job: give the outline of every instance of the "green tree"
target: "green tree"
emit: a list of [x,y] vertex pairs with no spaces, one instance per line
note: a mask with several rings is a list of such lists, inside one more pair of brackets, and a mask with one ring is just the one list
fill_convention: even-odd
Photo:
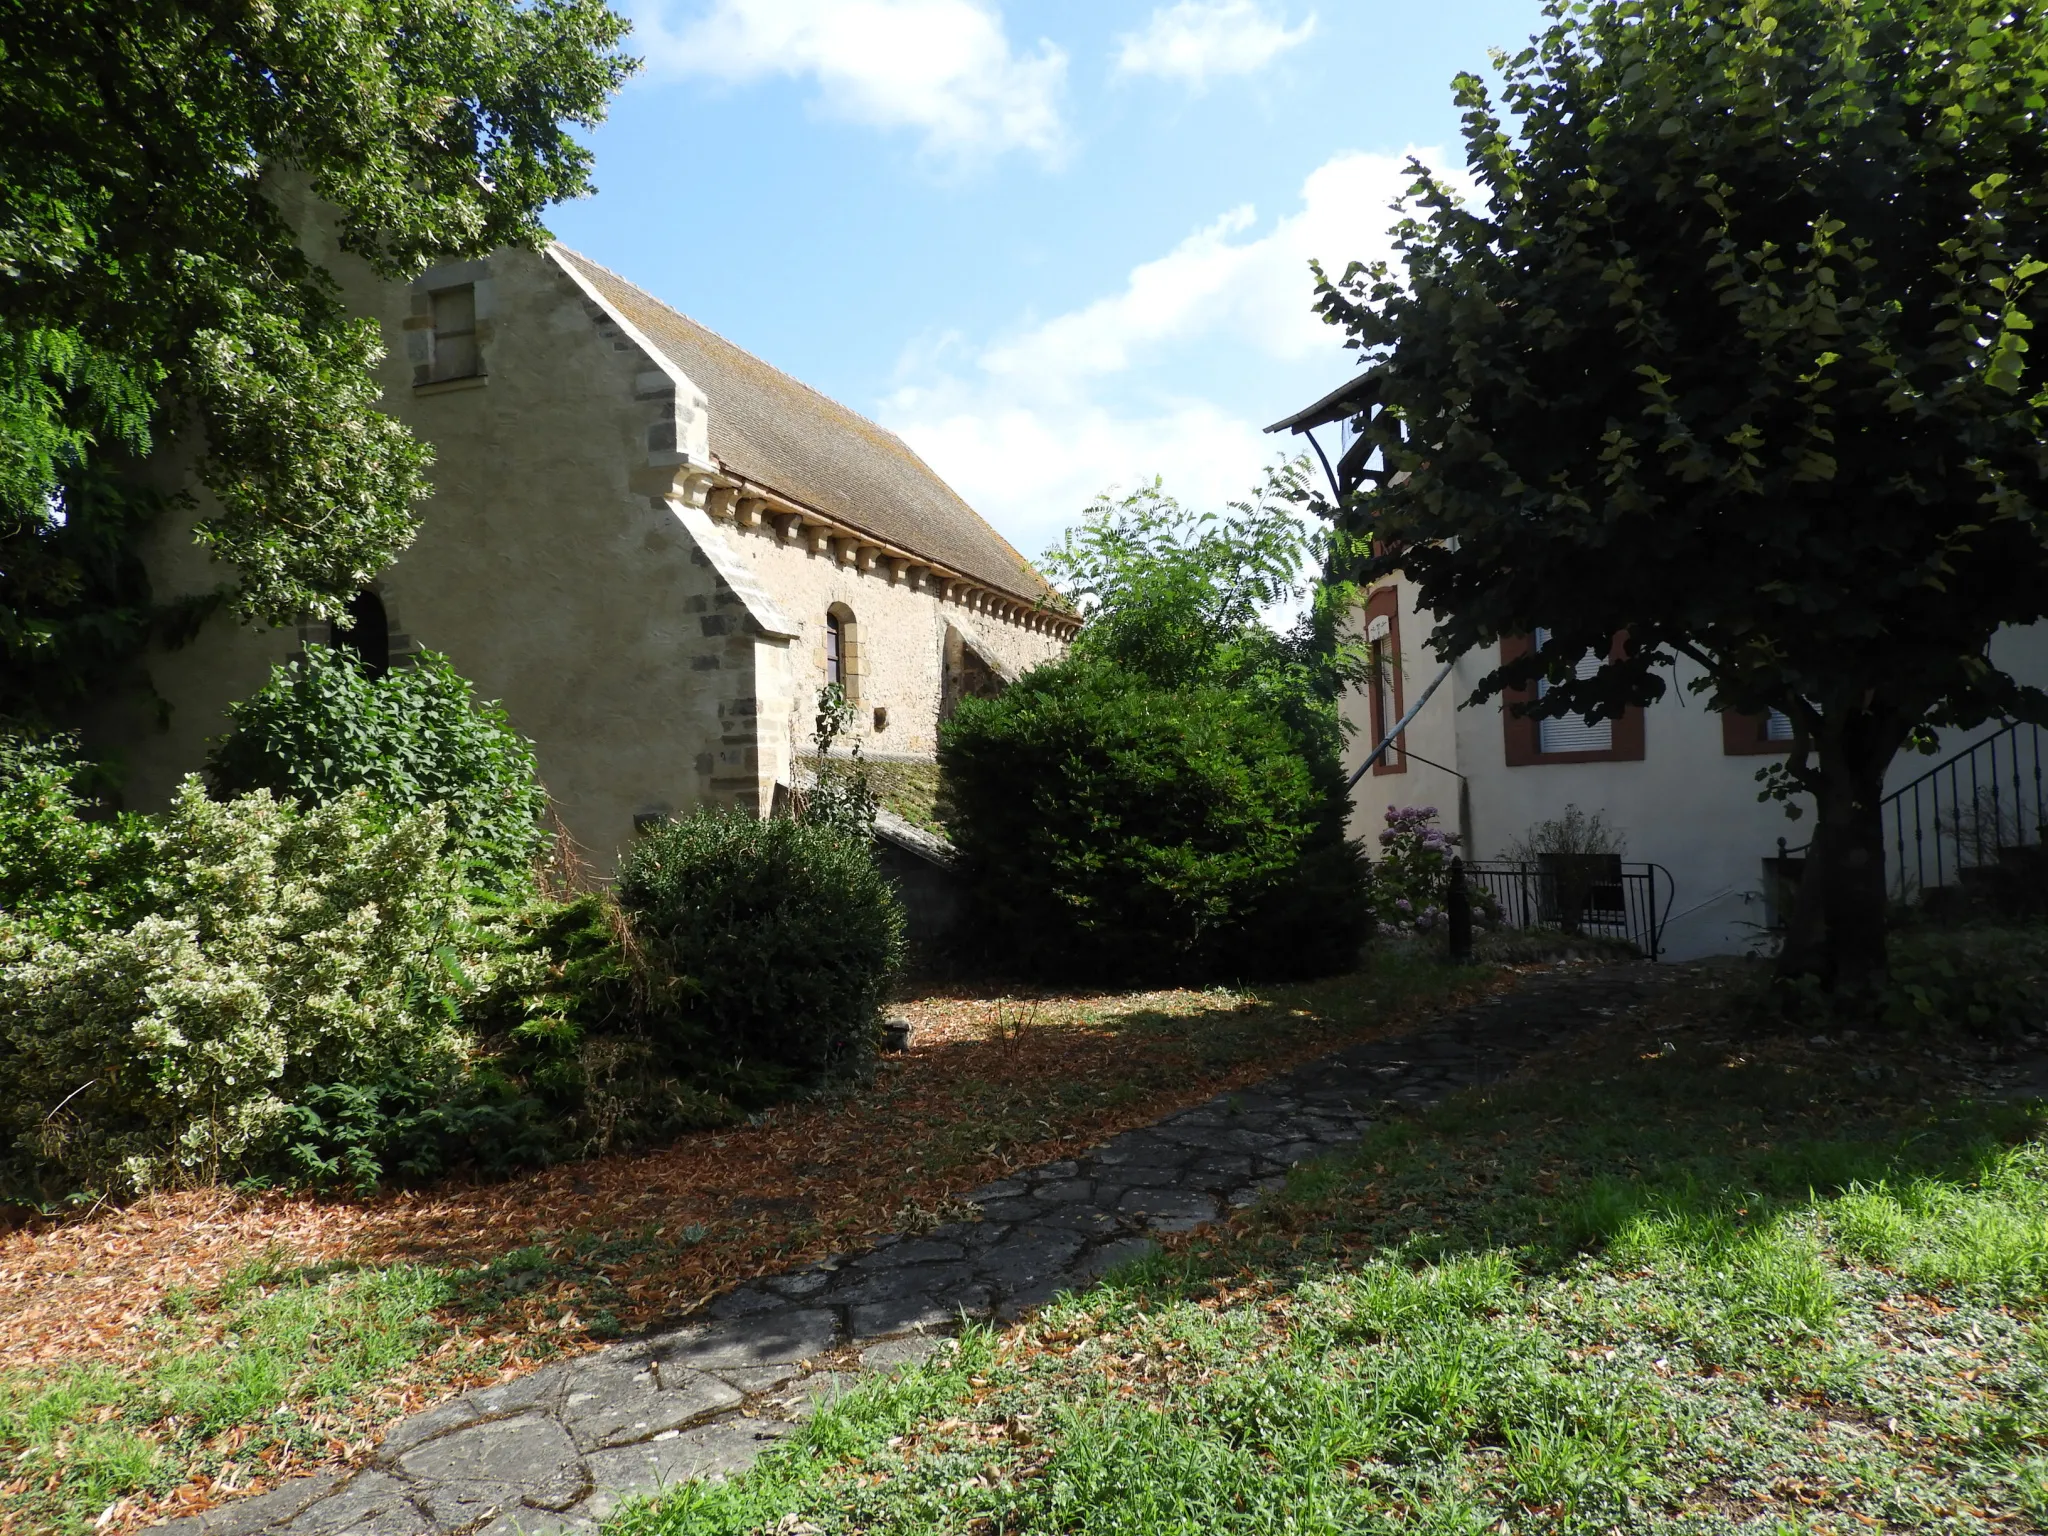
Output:
[[217,0],[6,0],[0,13],[0,391],[0,714],[45,717],[121,676],[157,621],[134,550],[168,498],[137,461],[174,437],[191,445],[193,472],[218,505],[197,527],[201,543],[238,573],[222,596],[243,617],[279,622],[305,610],[326,617],[410,540],[428,453],[377,407],[377,326],[342,311],[332,277],[304,254],[273,195],[281,177],[306,186],[339,211],[342,244],[388,276],[543,238],[540,209],[589,190],[589,152],[568,129],[594,123],[633,63],[616,51],[626,25],[598,0],[296,0],[276,7]]
[[[1990,665],[1992,634],[2048,613],[2043,477],[2048,468],[2048,392],[2028,368],[2028,334],[2048,302],[2048,33],[2039,7],[1998,0],[1556,0],[1547,32],[1501,68],[1508,126],[1474,75],[1455,82],[1478,201],[1469,207],[1417,166],[1416,211],[1395,230],[1402,272],[1356,266],[1320,288],[1320,307],[1367,355],[1384,473],[1344,513],[1381,540],[1371,571],[1404,568],[1439,619],[1431,644],[1446,657],[1545,627],[1544,651],[1486,675],[1476,699],[1545,674],[1553,685],[1535,712],[1605,715],[1664,693],[1662,669],[1688,656],[1716,708],[1788,713],[1796,740],[1773,788],[1813,795],[1818,824],[1785,968],[1849,991],[1873,985],[1885,967],[1885,881],[1879,809],[1886,769],[1906,744],[2005,715],[2048,718],[2048,699]],[[1577,681],[1572,662],[1620,636],[1618,659]]]
[[[1359,660],[1337,638],[1338,623],[1353,587],[1313,579],[1334,553],[1352,548],[1347,536],[1320,526],[1306,513],[1311,500],[1305,464],[1298,461],[1274,466],[1250,498],[1227,503],[1221,513],[1187,507],[1166,493],[1159,478],[1120,499],[1105,494],[1085,509],[1080,523],[1040,559],[1045,572],[1087,620],[1071,649],[1090,664],[1112,665],[1168,690],[1211,685],[1244,690],[1285,716],[1318,755],[1336,761],[1343,737],[1336,703]],[[1297,621],[1284,633],[1262,621],[1261,615],[1286,604],[1305,604]]]
[[1311,591],[1303,570],[1320,544],[1298,509],[1305,497],[1299,465],[1273,471],[1260,494],[1217,515],[1181,507],[1155,482],[1124,499],[1101,498],[1042,564],[1088,617],[1067,658],[1034,670],[995,699],[967,699],[941,733],[949,828],[969,871],[976,930],[998,938],[1001,958],[1039,973],[1129,980],[1306,975],[1338,970],[1356,960],[1366,923],[1360,850],[1345,840],[1338,698],[1346,682],[1345,654],[1334,640],[1342,594],[1321,595],[1287,635],[1260,622],[1261,610]]

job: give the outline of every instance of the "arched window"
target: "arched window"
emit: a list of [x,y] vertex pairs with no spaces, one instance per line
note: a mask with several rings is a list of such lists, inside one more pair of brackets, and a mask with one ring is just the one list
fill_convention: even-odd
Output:
[[364,588],[351,599],[344,616],[334,622],[331,632],[332,643],[338,649],[348,649],[355,653],[365,673],[374,680],[382,678],[390,670],[391,652],[389,619],[382,600],[374,590]]
[[850,609],[843,604],[834,603],[825,615],[825,682],[840,685],[846,699],[852,703],[859,703],[863,671],[857,622]]

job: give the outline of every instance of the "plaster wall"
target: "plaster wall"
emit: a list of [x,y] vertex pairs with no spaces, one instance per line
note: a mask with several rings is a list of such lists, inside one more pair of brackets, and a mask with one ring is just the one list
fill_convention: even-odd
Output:
[[[1539,822],[1561,816],[1568,805],[1603,816],[1624,844],[1624,859],[1661,865],[1671,877],[1664,957],[1674,959],[1747,951],[1763,944],[1765,919],[1761,860],[1775,855],[1779,837],[1798,847],[1810,836],[1811,815],[1791,821],[1780,804],[1758,802],[1756,772],[1775,758],[1724,753],[1721,717],[1685,688],[1698,672],[1683,661],[1665,698],[1645,711],[1645,755],[1641,761],[1507,765],[1503,706],[1496,701],[1457,712],[1461,766],[1468,776],[1472,849],[1480,860],[1507,858],[1511,845]],[[1497,652],[1462,657],[1449,684],[1464,699],[1496,662]]]
[[[1436,807],[1441,827],[1462,832],[1466,815],[1458,766],[1453,682],[1449,679],[1431,697],[1402,735],[1405,754],[1389,753],[1353,787],[1348,832],[1374,853],[1388,807]],[[1399,591],[1399,657],[1401,709],[1413,708],[1442,666],[1422,644],[1434,621],[1415,606],[1414,586],[1396,577],[1375,585],[1374,593],[1391,586]],[[1372,727],[1369,682],[1361,681],[1348,690],[1341,710],[1349,729],[1344,756],[1347,777],[1356,771],[1377,744]],[[1365,638],[1362,622],[1355,612],[1345,638],[1362,646]]]
[[[703,541],[711,531],[701,511],[664,495],[678,467],[703,460],[702,399],[616,326],[545,255],[517,250],[428,274],[410,286],[380,283],[364,265],[334,251],[314,224],[306,242],[340,279],[352,308],[380,319],[388,351],[380,373],[386,406],[434,446],[433,488],[415,541],[376,582],[396,632],[412,645],[445,652],[483,697],[502,700],[516,726],[535,740],[542,774],[564,822],[600,872],[609,872],[638,815],[662,814],[705,801],[765,807],[783,765],[759,748],[760,679],[777,682],[787,641],[763,630],[760,599],[735,588]],[[214,619],[192,646],[152,658],[152,676],[172,708],[167,731],[125,723],[131,805],[160,805],[181,773],[197,768],[206,738],[224,729],[223,706],[250,693],[302,637],[291,630],[255,634]],[[482,377],[416,386],[427,295],[435,286],[475,283]],[[167,530],[154,572],[161,593],[204,588],[220,578],[175,530]]]
[[[1764,943],[1763,859],[1775,855],[1780,837],[1796,849],[1811,836],[1811,807],[1796,821],[1776,802],[1758,802],[1756,772],[1775,758],[1724,752],[1721,717],[1687,688],[1699,671],[1682,660],[1663,699],[1645,712],[1645,755],[1641,761],[1508,765],[1502,704],[1461,707],[1498,656],[1492,652],[1464,656],[1407,732],[1412,751],[1458,771],[1455,775],[1410,758],[1406,774],[1367,775],[1353,791],[1351,832],[1372,850],[1386,804],[1437,804],[1473,859],[1498,860],[1538,822],[1559,817],[1568,806],[1602,814],[1626,844],[1626,860],[1659,864],[1670,873],[1673,890],[1664,946],[1667,959],[1745,952]],[[1395,577],[1399,587],[1404,695],[1411,706],[1441,667],[1421,644],[1431,620],[1415,606],[1413,586]],[[1992,645],[1993,661],[2022,681],[2048,687],[2048,624],[2001,632]],[[1901,755],[1888,778],[1892,790],[1999,727],[1992,725],[1944,736],[1936,756]],[[1346,700],[1346,717],[1358,726],[1350,741],[1347,764],[1354,769],[1371,749],[1367,696],[1355,688]]]

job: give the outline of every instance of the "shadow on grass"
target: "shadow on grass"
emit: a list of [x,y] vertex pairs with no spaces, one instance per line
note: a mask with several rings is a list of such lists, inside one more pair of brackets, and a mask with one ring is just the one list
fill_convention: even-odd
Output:
[[1606,1039],[1500,1086],[1459,1096],[1434,1110],[1384,1124],[1353,1149],[1295,1171],[1284,1194],[1236,1234],[1191,1245],[1187,1252],[1236,1266],[1258,1261],[1278,1279],[1368,1252],[1398,1252],[1418,1264],[1506,1249],[1527,1276],[1552,1274],[1660,1226],[1700,1252],[1722,1252],[1820,1202],[1864,1191],[1976,1186],[1995,1174],[2010,1149],[2048,1132],[2048,1110],[2039,1103],[1979,1102],[1918,1042],[1895,1037],[1821,1048],[1792,1038],[1737,1038],[1741,996],[1696,1019],[1666,1018],[1657,1029]]
[[1748,1035],[1736,1046],[1726,1001],[1666,1008],[1537,1065],[1525,1078],[1383,1127],[1353,1152],[1296,1171],[1284,1191],[1225,1231],[1197,1234],[1053,1306],[1013,1335],[971,1330],[956,1354],[909,1382],[868,1388],[732,1485],[690,1489],[619,1522],[621,1536],[728,1536],[758,1530],[943,1529],[1096,1533],[1357,1530],[1472,1536],[1489,1531],[1817,1532],[1859,1528],[1995,1530],[2048,1519],[2048,1342],[2035,1320],[2048,1296],[2048,1120],[2039,1106],[1978,1103],[1940,1057],[1896,1039],[1853,1049]]

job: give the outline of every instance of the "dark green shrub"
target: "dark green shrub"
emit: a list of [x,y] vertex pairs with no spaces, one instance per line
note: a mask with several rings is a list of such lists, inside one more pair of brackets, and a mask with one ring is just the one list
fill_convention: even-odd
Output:
[[228,799],[261,788],[308,808],[352,788],[366,788],[388,805],[406,810],[441,803],[453,843],[478,871],[502,878],[523,873],[542,846],[546,795],[538,780],[532,745],[514,731],[500,706],[481,703],[444,656],[428,652],[374,680],[346,653],[315,645],[278,667],[262,691],[230,708],[231,728],[210,753],[205,774],[215,796]]
[[1895,1027],[1996,1037],[2033,1031],[2048,1023],[2048,928],[2036,927],[1920,928],[1898,933],[1892,943],[1890,975],[1880,1002],[1885,1021]]
[[732,1060],[809,1075],[847,1068],[872,1052],[878,1044],[881,1002],[903,954],[903,916],[899,902],[874,863],[867,841],[824,826],[783,819],[764,821],[744,813],[700,811],[652,830],[635,844],[618,879],[618,895],[647,963],[675,981],[678,1010],[670,1035],[679,1067],[695,1074]]
[[0,730],[0,920],[54,934],[129,922],[149,908],[150,839],[147,819],[132,815],[96,817],[74,786],[88,769],[77,755],[75,740],[66,736],[40,740]]
[[1240,689],[1198,685],[1169,691],[1120,666],[1083,654],[1031,673],[997,699],[965,700],[942,734],[941,761],[949,790],[948,826],[969,870],[976,927],[1001,946],[999,954],[1036,973],[1097,979],[1180,980],[1318,975],[1354,964],[1367,928],[1361,855],[1341,834],[1341,786],[1286,719]]

